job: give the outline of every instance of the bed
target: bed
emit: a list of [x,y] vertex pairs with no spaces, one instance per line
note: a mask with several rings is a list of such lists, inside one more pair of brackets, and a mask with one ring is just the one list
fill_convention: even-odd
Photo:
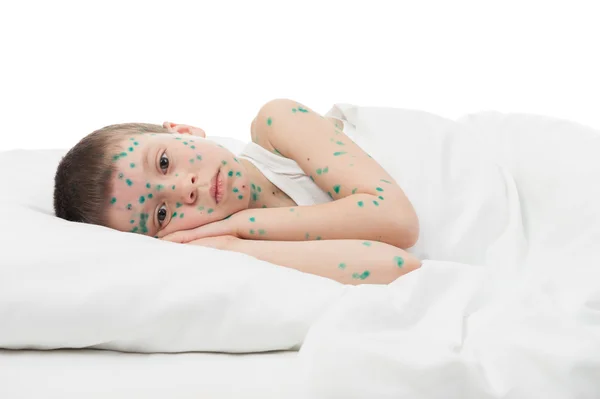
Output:
[[[242,254],[173,244],[93,226],[73,224],[53,218],[51,207],[52,176],[63,150],[13,151],[0,154],[1,163],[23,172],[9,176],[1,202],[9,210],[1,236],[0,277],[0,387],[0,397],[184,397],[431,398],[598,398],[600,394],[600,242],[600,131],[574,122],[538,115],[483,112],[452,120],[418,110],[335,104],[326,115],[342,120],[346,133],[393,174],[415,206],[421,222],[421,238],[410,251],[423,259],[423,267],[386,286],[349,286],[266,263]],[[240,143],[215,137],[234,152]]]

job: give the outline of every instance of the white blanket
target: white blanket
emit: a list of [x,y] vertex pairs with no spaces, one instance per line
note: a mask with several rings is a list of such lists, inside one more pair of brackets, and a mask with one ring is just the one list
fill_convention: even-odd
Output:
[[[505,115],[498,113],[482,113],[461,118],[461,129],[488,157],[501,165],[506,189],[507,218],[504,230],[492,244],[480,265],[427,259],[421,269],[403,277],[388,286],[362,286],[349,291],[312,326],[301,352],[307,371],[308,384],[313,398],[600,398],[600,222],[600,132],[573,123],[528,115]],[[374,124],[386,126],[387,141],[395,142],[394,129],[408,127],[399,123],[408,114],[417,119],[431,119],[424,113],[376,108],[358,108],[341,104],[329,113],[347,120],[356,128],[356,141],[385,140],[382,131],[366,128]]]

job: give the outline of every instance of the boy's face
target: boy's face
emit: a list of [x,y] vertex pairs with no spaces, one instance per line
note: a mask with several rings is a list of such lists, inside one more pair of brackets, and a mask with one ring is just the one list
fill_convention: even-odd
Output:
[[113,190],[109,199],[108,212],[108,222],[110,227],[122,231],[160,237],[176,231],[195,228],[211,222],[220,220],[234,213],[247,208],[250,200],[248,178],[246,170],[230,151],[213,142],[201,137],[188,134],[148,133],[140,135],[133,135],[120,141],[120,151],[110,155],[116,167],[116,173],[112,176]]

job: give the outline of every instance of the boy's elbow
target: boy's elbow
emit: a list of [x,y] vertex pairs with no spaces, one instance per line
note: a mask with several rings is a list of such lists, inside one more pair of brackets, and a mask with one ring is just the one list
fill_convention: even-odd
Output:
[[418,242],[420,231],[419,222],[418,218],[416,214],[409,216],[399,217],[394,225],[394,242],[392,245],[402,249],[406,249],[414,246]]

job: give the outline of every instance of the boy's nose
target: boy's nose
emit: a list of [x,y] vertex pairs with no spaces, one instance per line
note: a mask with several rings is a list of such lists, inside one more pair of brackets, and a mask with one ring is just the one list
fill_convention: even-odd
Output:
[[191,174],[184,177],[177,183],[175,183],[179,185],[179,190],[176,190],[175,196],[178,198],[174,199],[178,202],[181,202],[185,204],[193,204],[196,202],[198,195],[197,176]]

